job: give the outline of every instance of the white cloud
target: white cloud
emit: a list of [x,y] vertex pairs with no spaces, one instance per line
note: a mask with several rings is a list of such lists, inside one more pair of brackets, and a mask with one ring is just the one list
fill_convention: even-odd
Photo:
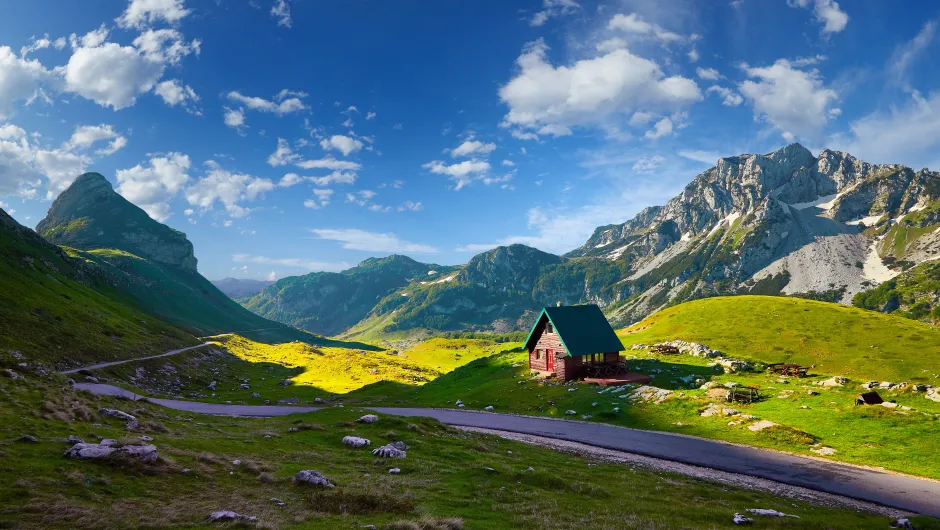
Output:
[[677,153],[682,157],[691,160],[711,165],[714,165],[723,155],[720,153],[714,151],[694,150],[682,150]]
[[356,171],[360,169],[361,165],[354,162],[335,159],[334,157],[329,156],[321,159],[307,160],[299,160],[295,162],[295,165],[303,169],[327,169],[337,171],[348,171],[346,170]]
[[485,143],[478,140],[475,140],[471,137],[455,148],[450,150],[451,157],[465,157],[473,155],[484,155],[488,154],[496,149],[495,143]]
[[377,116],[378,115],[374,112],[368,112],[365,119],[368,121],[369,120],[375,119]]
[[311,232],[321,239],[340,242],[344,249],[386,253],[414,253],[418,254],[439,252],[433,246],[405,241],[400,239],[393,233],[382,233],[370,232],[357,229],[311,229]]
[[702,96],[695,81],[681,76],[666,76],[656,62],[635,55],[624,49],[615,50],[595,58],[578,61],[570,66],[554,66],[547,62],[547,47],[542,40],[527,45],[517,62],[520,68],[517,75],[499,90],[500,99],[509,107],[502,126],[533,130],[538,134],[555,134],[571,127],[603,125],[623,115],[630,115],[636,111],[673,110],[699,100]]
[[673,123],[671,119],[667,117],[661,119],[654,124],[653,128],[645,133],[645,138],[654,139],[673,134]]
[[275,167],[287,165],[288,163],[292,163],[299,160],[299,155],[295,154],[286,139],[278,138],[277,149],[268,157],[268,164]]
[[190,208],[184,210],[184,215],[189,216],[190,216],[194,215],[195,211],[194,209]]
[[646,173],[651,172],[660,167],[665,160],[662,156],[655,155],[651,157],[644,157],[638,160],[632,167],[632,171],[639,173]]
[[[246,96],[237,91],[230,91],[226,96],[231,100],[243,105],[249,109],[264,112],[274,113],[280,116],[295,112],[298,112],[309,109],[296,94],[301,94],[305,97],[305,93],[283,90],[272,100],[267,100],[263,98],[250,96]],[[282,97],[286,95],[291,95],[291,97]]]
[[305,179],[317,186],[325,186],[333,184],[350,184],[355,183],[357,177],[356,173],[336,170],[329,175],[320,177],[305,177]]
[[722,98],[722,105],[733,107],[738,106],[743,103],[744,99],[741,95],[728,88],[717,85],[713,85],[706,90],[706,94],[716,93]]
[[[61,148],[46,148],[38,145],[38,135],[29,134],[20,127],[10,124],[0,125],[0,195],[17,194],[26,199],[35,198],[38,194],[37,188],[43,184],[41,177],[46,177],[46,198],[51,199],[65,188],[95,160],[84,152],[75,152],[79,147],[71,147],[67,141]],[[103,154],[109,150],[106,148],[95,154]],[[82,135],[75,141],[84,142]],[[116,148],[124,146],[119,143]]]
[[64,69],[65,91],[74,92],[103,106],[109,106],[116,110],[134,105],[138,96],[150,91],[163,74],[164,66],[162,62],[143,55],[135,48],[108,42],[98,47],[83,47],[76,49]]
[[226,126],[233,128],[243,134],[245,125],[245,115],[243,109],[233,109],[228,107],[224,107],[224,122]]
[[304,206],[308,208],[317,209],[328,205],[334,193],[333,189],[314,189],[313,192],[316,198],[304,200]]
[[162,98],[165,103],[171,107],[180,106],[197,115],[202,114],[193,107],[200,99],[193,89],[188,85],[183,85],[179,80],[173,79],[158,83],[155,89],[155,93]]
[[256,177],[251,175],[231,172],[224,169],[213,161],[208,161],[209,172],[186,190],[185,195],[190,205],[197,206],[203,210],[211,209],[215,202],[222,203],[229,215],[234,218],[244,217],[252,211],[248,208],[242,207],[239,203],[243,201],[256,199],[260,194],[275,188],[275,184],[269,180]]
[[278,25],[279,26],[290,28],[292,27],[292,19],[288,0],[275,0],[274,4],[270,11],[271,16],[277,19]]
[[721,76],[717,70],[713,68],[707,68],[697,67],[696,72],[698,77],[703,80],[708,80],[717,81]]
[[154,30],[148,29],[139,35],[133,42],[134,46],[146,57],[155,62],[178,65],[184,57],[192,54],[199,55],[201,48],[201,41],[195,39],[189,43],[185,42],[181,33],[173,29],[164,29]]
[[141,29],[146,26],[162,21],[171,24],[176,24],[191,13],[191,10],[184,8],[184,0],[131,0],[128,6],[121,16],[115,19],[119,27]]
[[934,40],[936,29],[936,21],[928,21],[922,27],[916,36],[911,40],[903,44],[896,47],[888,64],[889,72],[889,82],[895,82],[903,85],[904,89],[910,91],[912,90],[909,84],[910,69],[914,62],[921,56],[928,46]]
[[50,40],[49,35],[45,34],[43,37],[39,38],[32,37],[31,40],[32,44],[22,47],[20,51],[20,57],[23,58],[28,54],[35,51],[48,48],[53,47],[57,50],[62,50],[65,46],[67,42],[65,36],[54,40]]
[[344,262],[325,262],[295,258],[274,258],[263,256],[244,254],[234,254],[231,259],[235,263],[252,263],[266,265],[277,265],[311,271],[321,271],[338,272],[349,268],[349,264]]
[[73,153],[57,149],[37,149],[34,154],[34,162],[36,170],[48,179],[46,199],[51,199],[69,186],[76,177],[85,172],[87,166],[93,160],[86,155]]
[[503,166],[510,167],[515,167],[516,165],[513,161],[509,160],[503,160],[502,163]]
[[666,30],[659,26],[645,21],[637,13],[632,13],[628,15],[620,14],[615,15],[608,23],[608,29],[622,31],[629,34],[645,37],[652,38],[661,42],[668,43],[684,40],[682,36]]
[[355,138],[343,135],[334,135],[329,138],[322,139],[320,143],[321,148],[325,150],[337,150],[343,153],[344,157],[352,153],[360,151],[363,147],[363,142]]
[[104,124],[93,126],[78,126],[63,147],[69,150],[86,149],[92,146],[95,142],[110,140],[108,147],[97,150],[97,154],[106,155],[112,154],[127,145],[127,139],[114,130],[112,125]]
[[692,62],[696,62],[700,59],[700,55],[696,48],[692,48],[688,53],[687,55],[691,63]]
[[816,20],[823,24],[822,33],[837,33],[844,30],[849,20],[848,15],[840,9],[839,4],[834,0],[788,0],[789,7],[795,7],[808,8],[812,4],[813,9]]
[[916,167],[940,167],[940,158],[937,154],[940,149],[940,92],[932,92],[925,98],[915,91],[905,105],[891,108],[888,112],[875,112],[849,123],[850,134],[835,136],[830,143],[836,148],[845,150],[867,161],[879,163],[903,163]]
[[572,15],[582,7],[578,3],[573,0],[543,0],[542,5],[543,9],[533,15],[529,22],[530,25],[537,27],[544,25],[549,19]]
[[406,201],[396,209],[400,212],[409,211],[419,211],[423,209],[422,202]]
[[13,103],[19,100],[29,100],[39,89],[40,83],[49,78],[52,74],[37,60],[33,60],[17,57],[11,48],[7,46],[0,46],[0,121],[8,118],[12,115]]
[[223,222],[223,226],[227,228],[232,226],[233,225],[233,221],[231,220],[226,220]]
[[276,271],[271,271],[266,275],[265,276],[265,280],[270,281],[276,281],[278,277],[278,275]]
[[490,170],[491,166],[487,161],[475,160],[466,160],[456,164],[448,165],[442,161],[431,161],[421,166],[435,174],[445,175],[451,178],[456,184],[456,190],[459,190],[470,183],[474,179]]
[[[173,151],[165,156],[153,157],[146,166],[139,164],[132,168],[117,171],[116,176],[118,183],[117,191],[128,200],[145,210],[155,220],[163,222],[170,217],[170,202],[190,180],[189,172],[191,165],[190,157]],[[192,215],[192,210],[187,210],[186,215]]]
[[764,67],[753,67],[743,64],[742,68],[747,76],[756,80],[747,79],[738,85],[739,91],[753,107],[755,116],[767,120],[780,130],[786,139],[801,138],[815,138],[828,119],[828,113],[839,98],[835,91],[824,86],[818,71],[796,69],[788,60],[780,59],[770,66]]
[[279,187],[291,187],[299,183],[304,181],[304,178],[300,176],[295,173],[289,173],[284,175],[281,179],[278,184]]

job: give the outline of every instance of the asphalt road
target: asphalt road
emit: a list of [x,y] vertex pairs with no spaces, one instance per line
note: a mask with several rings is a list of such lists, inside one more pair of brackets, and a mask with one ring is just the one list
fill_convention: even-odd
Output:
[[[639,430],[597,423],[469,411],[422,408],[378,408],[371,409],[381,413],[402,416],[419,416],[435,418],[445,424],[488,428],[566,440],[767,479],[783,483],[851,497],[940,518],[940,482],[837,463],[681,435]],[[239,416],[278,416],[315,411],[320,407],[227,405],[163,399],[146,398],[151,402],[173,409],[196,413]],[[107,395],[119,395],[134,399],[144,397],[120,388],[103,384],[76,384],[76,388]]]
[[211,342],[205,342],[205,343],[195,346],[174,350],[161,354],[147,357],[116,361],[97,364],[73,369],[60,372],[62,374],[71,374],[76,373],[82,370],[92,370],[133,362],[170,356],[206,346],[215,343]]

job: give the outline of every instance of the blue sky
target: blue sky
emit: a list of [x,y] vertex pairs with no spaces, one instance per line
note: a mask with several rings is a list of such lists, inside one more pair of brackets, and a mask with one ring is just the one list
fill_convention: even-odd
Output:
[[771,0],[696,2],[688,0],[367,1],[309,0],[37,0],[5,4],[0,22],[0,206],[31,227],[44,216],[52,199],[82,171],[102,172],[124,196],[193,240],[204,276],[262,278],[347,268],[370,256],[404,253],[426,262],[455,264],[496,245],[519,242],[560,254],[580,245],[598,225],[625,221],[646,205],[662,204],[720,156],[773,150],[795,140],[814,150],[843,149],[865,160],[940,169],[940,73],[931,63],[939,48],[936,24],[940,8],[935,2],[905,2],[903,10],[883,1]]

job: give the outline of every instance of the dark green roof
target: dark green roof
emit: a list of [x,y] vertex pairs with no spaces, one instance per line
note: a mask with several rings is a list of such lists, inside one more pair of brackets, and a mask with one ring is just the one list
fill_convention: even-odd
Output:
[[598,306],[593,304],[585,305],[550,307],[544,308],[532,328],[525,344],[527,349],[533,348],[538,339],[536,332],[544,318],[551,322],[569,356],[581,356],[591,354],[623,351],[625,348]]

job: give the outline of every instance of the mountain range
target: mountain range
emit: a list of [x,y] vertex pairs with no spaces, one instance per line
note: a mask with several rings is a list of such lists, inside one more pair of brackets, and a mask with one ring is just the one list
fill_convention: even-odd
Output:
[[505,332],[525,329],[532,314],[542,306],[556,303],[598,303],[616,324],[630,324],[665,306],[700,297],[746,293],[800,296],[848,304],[858,294],[891,279],[910,268],[940,258],[940,173],[893,164],[869,164],[843,152],[824,150],[817,157],[800,144],[791,144],[766,155],[746,154],[718,159],[715,166],[694,177],[681,193],[662,206],[647,207],[626,223],[599,227],[582,246],[560,257],[521,245],[502,247],[477,255],[466,264],[441,273],[442,267],[422,264],[401,256],[368,261],[342,273],[318,273],[283,279],[240,302],[260,315],[314,332],[364,338],[416,329],[447,331],[464,330]]

